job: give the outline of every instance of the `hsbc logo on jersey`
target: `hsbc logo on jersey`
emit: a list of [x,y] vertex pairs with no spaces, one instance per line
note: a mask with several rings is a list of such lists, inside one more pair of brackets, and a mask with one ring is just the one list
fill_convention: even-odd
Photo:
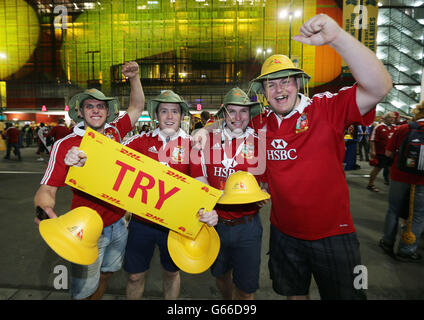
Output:
[[286,149],[288,143],[286,142],[282,139],[275,139],[269,144],[275,149],[269,149],[265,152],[267,152],[267,160],[295,160],[297,157],[297,153],[296,149]]
[[272,146],[276,149],[285,149],[286,145],[287,147],[287,142],[286,142],[282,139],[274,139],[271,143]]

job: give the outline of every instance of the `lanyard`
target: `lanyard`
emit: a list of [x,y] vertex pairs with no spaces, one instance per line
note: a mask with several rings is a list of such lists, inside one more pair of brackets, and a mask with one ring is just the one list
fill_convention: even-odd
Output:
[[[225,150],[225,138],[223,132],[221,135],[222,148],[223,152],[223,159],[221,162],[221,163],[226,169],[233,168],[238,164],[236,160],[235,159],[241,151],[246,141],[247,137],[247,135],[245,138],[243,142],[244,143],[241,143],[237,149],[235,154],[232,158],[228,158],[228,157]],[[230,139],[230,146],[232,142]]]

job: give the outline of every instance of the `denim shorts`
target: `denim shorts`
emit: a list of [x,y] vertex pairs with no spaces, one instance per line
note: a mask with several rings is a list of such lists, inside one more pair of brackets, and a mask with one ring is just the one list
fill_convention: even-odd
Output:
[[180,270],[174,263],[169,254],[167,242],[168,239],[169,229],[168,229],[157,224],[145,222],[132,218],[130,221],[128,228],[129,232],[127,245],[125,255],[124,270],[131,274],[141,273],[147,271],[150,267],[150,263],[153,256],[156,245],[159,247],[161,263],[164,269],[170,272],[175,272]]
[[271,225],[270,236],[270,244],[269,269],[274,291],[279,294],[287,296],[299,296],[308,295],[311,282],[312,274],[318,287],[321,299],[340,300],[362,300],[367,298],[364,289],[356,289],[354,285],[356,275],[355,267],[361,265],[359,246],[356,233],[342,234],[316,240],[303,240],[291,237],[281,232]]
[[212,276],[219,277],[232,270],[233,282],[236,287],[246,293],[254,293],[259,287],[259,278],[261,258],[262,226],[260,219],[259,214],[255,214],[250,222],[244,215],[245,223],[233,226],[229,226],[221,223],[217,224],[216,229],[219,235],[221,244],[218,256],[211,268]]
[[127,240],[128,232],[126,226],[125,219],[123,218],[113,224],[104,228],[98,242],[99,255],[96,261],[90,265],[80,265],[71,263],[70,272],[70,294],[73,299],[83,299],[89,297],[97,290],[101,272],[115,272],[121,269],[123,261],[125,248]]

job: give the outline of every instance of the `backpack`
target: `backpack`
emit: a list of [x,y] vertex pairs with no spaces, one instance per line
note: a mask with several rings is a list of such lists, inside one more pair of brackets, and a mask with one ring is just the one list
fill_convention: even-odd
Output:
[[420,175],[424,175],[424,128],[421,128],[417,121],[408,123],[410,130],[409,134],[402,142],[400,146],[397,165],[397,168],[402,171],[412,174]]

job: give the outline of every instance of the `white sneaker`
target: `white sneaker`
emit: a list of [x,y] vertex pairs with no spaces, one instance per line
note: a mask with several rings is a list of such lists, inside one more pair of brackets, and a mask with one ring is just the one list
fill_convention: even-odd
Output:
[[38,161],[44,161],[44,158],[41,157],[36,160]]

